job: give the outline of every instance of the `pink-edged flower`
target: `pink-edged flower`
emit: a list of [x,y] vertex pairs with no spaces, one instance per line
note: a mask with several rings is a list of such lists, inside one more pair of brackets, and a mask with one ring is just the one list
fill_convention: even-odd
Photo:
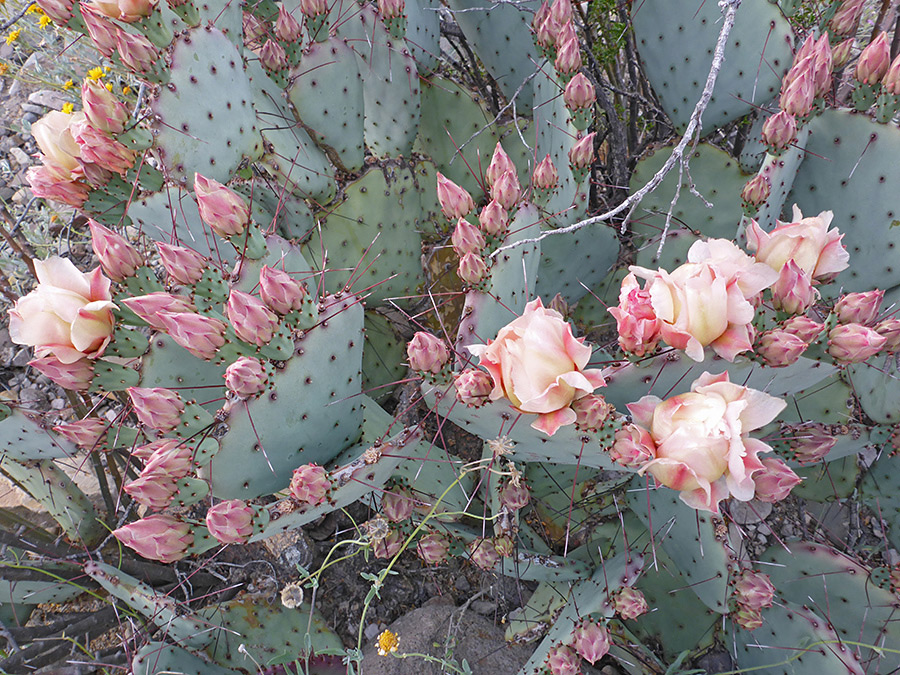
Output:
[[517,484],[511,481],[507,481],[501,488],[499,493],[500,503],[511,511],[515,511],[525,507],[530,501],[530,492],[526,486],[520,482]]
[[611,459],[625,468],[634,469],[639,469],[655,458],[656,454],[656,445],[653,438],[648,430],[634,424],[629,424],[615,432],[614,442],[609,452]]
[[649,611],[649,607],[645,598],[642,592],[632,587],[624,586],[615,595],[613,599],[614,608],[621,618],[627,620],[632,620]]
[[734,592],[734,599],[740,605],[751,609],[760,610],[772,606],[775,594],[775,588],[770,579],[767,575],[746,570],[742,574],[740,578],[735,585]]
[[122,489],[137,502],[154,510],[162,510],[169,506],[178,489],[177,482],[164,476],[150,475],[140,477],[126,484]]
[[158,50],[145,36],[120,31],[116,36],[116,46],[122,63],[128,68],[138,74],[150,71],[160,55]]
[[536,166],[532,175],[532,183],[535,188],[546,190],[554,189],[558,185],[559,179],[558,172],[549,154],[547,154],[545,158]]
[[448,219],[453,220],[466,217],[474,208],[474,202],[470,194],[466,190],[437,172],[436,176],[437,180],[437,195],[443,213]]
[[286,9],[284,5],[280,5],[279,10],[278,17],[275,24],[275,34],[279,39],[289,43],[300,40],[302,36],[302,30],[299,22]]
[[250,215],[250,210],[242,197],[219,182],[195,173],[194,188],[201,218],[215,233],[224,238],[242,234],[249,223]]
[[564,645],[556,645],[549,650],[546,660],[546,667],[549,671],[551,675],[577,675],[580,671],[580,658],[572,648]]
[[766,119],[762,126],[761,135],[762,142],[774,151],[780,151],[785,149],[791,145],[795,140],[797,136],[797,125],[796,118],[786,111],[782,110]]
[[570,407],[573,401],[591,393],[606,383],[599,369],[585,369],[592,353],[591,347],[573,336],[571,327],[558,312],[545,308],[539,298],[528,303],[523,314],[499,331],[497,338],[486,345],[471,345],[469,351],[480,358],[480,365],[488,370],[493,380],[494,388],[490,395],[491,401],[506,397],[516,410],[524,413],[537,414],[539,418],[530,426],[551,436],[562,426],[576,422],[576,414]]
[[828,352],[835,360],[845,363],[857,363],[865,361],[883,349],[887,343],[887,339],[873,329],[860,324],[852,323],[837,326],[828,332]]
[[470,368],[463,371],[455,377],[454,383],[458,399],[465,404],[479,406],[485,404],[489,399],[490,394],[493,389],[493,382],[491,377],[486,372],[474,368]]
[[483,570],[488,571],[493,570],[501,559],[493,540],[489,538],[476,537],[468,546],[469,558],[473,564]]
[[287,272],[264,265],[260,273],[260,297],[267,306],[278,314],[286,315],[293,311],[301,308],[307,292],[304,286],[290,276]]
[[81,95],[84,113],[92,126],[106,133],[116,135],[123,132],[130,116],[124,105],[108,90],[98,81],[88,78],[83,81],[81,89]]
[[499,202],[492,200],[481,210],[478,217],[481,228],[485,234],[492,236],[500,236],[506,231],[509,220],[508,214]]
[[161,312],[156,317],[162,325],[164,331],[178,344],[199,358],[206,360],[214,358],[218,350],[225,342],[226,325],[220,320],[195,313],[187,312],[183,313]]
[[843,237],[837,228],[828,230],[834,215],[828,210],[815,217],[804,218],[799,208],[794,204],[793,211],[794,221],[789,223],[778,222],[776,227],[770,234],[763,231],[755,221],[751,221],[746,233],[749,250],[755,252],[755,258],[779,273],[790,259],[813,280],[820,283],[825,283],[834,279],[838,274],[849,266],[849,254],[841,243]]
[[888,71],[891,63],[890,51],[891,47],[887,32],[882,31],[861,53],[856,66],[855,76],[858,81],[865,84],[874,85],[880,83]]
[[480,253],[485,246],[485,240],[479,228],[470,223],[465,218],[459,218],[451,236],[451,242],[457,255],[461,257],[468,253]]
[[795,363],[810,345],[797,336],[782,330],[770,330],[759,335],[754,351],[771,367],[784,367]]
[[426,564],[435,565],[445,561],[449,551],[449,543],[446,537],[442,534],[434,532],[426,535],[419,539],[416,548],[416,553]]
[[240,499],[234,499],[217,503],[209,509],[206,516],[206,526],[209,531],[221,544],[235,544],[246,543],[254,532],[254,524],[258,517],[257,509]]
[[248,357],[241,357],[228,366],[224,375],[227,389],[243,398],[248,398],[263,392],[266,388],[267,378],[263,365],[259,359]]
[[470,285],[477,285],[485,278],[488,272],[487,266],[483,258],[477,254],[470,252],[461,257],[457,270],[457,274],[462,281]]
[[596,99],[595,89],[590,81],[584,74],[579,72],[572,78],[566,86],[564,92],[564,101],[567,108],[571,111],[578,111],[588,109],[592,107]]
[[393,488],[395,489],[385,491],[382,495],[382,513],[390,522],[400,522],[405,520],[411,516],[415,503],[414,499],[407,489],[400,488]]
[[489,187],[492,187],[505,173],[510,172],[516,173],[516,168],[512,161],[504,150],[499,141],[495,147],[491,160],[485,172],[485,179]]
[[88,417],[78,421],[57,425],[53,427],[55,431],[72,442],[81,447],[88,449],[92,449],[96,446],[101,443],[109,429],[110,425],[107,421],[96,417]]
[[163,314],[195,313],[196,309],[188,297],[162,292],[156,292],[145,295],[122,299],[122,303],[142,320],[155,329],[161,331],[167,330],[162,319]]
[[615,412],[615,408],[611,405],[601,396],[590,394],[573,401],[571,407],[576,415],[576,425],[579,429],[592,430],[596,431],[600,429],[611,415]]
[[121,542],[146,558],[168,563],[174,562],[184,557],[193,543],[193,534],[188,524],[174,517],[167,515],[160,514],[149,516],[119,528],[112,533]]
[[617,322],[618,342],[623,351],[639,356],[652,352],[656,347],[660,337],[660,323],[653,309],[650,293],[647,289],[641,289],[634,273],[629,273],[623,280],[619,296],[619,305],[608,310],[613,315]]
[[868,324],[874,322],[880,310],[884,294],[884,290],[874,290],[866,292],[849,293],[841,297],[835,305],[833,311],[839,322],[845,324],[849,323]]
[[569,150],[568,155],[570,165],[575,169],[586,169],[590,167],[594,160],[594,139],[597,132],[592,132],[576,142],[574,146]]
[[120,282],[134,275],[137,269],[143,265],[143,258],[124,238],[90,218],[88,222],[90,228],[93,249],[106,273],[112,280]]
[[78,208],[82,206],[90,194],[90,187],[84,183],[74,179],[69,171],[60,168],[44,159],[44,163],[40,166],[29,167],[26,173],[26,179],[33,193],[37,197],[63,203]]
[[210,262],[207,258],[188,248],[157,242],[156,246],[160,254],[161,261],[169,277],[177,283],[188,286],[192,286],[200,281]]
[[792,427],[793,433],[789,444],[796,460],[802,465],[814,463],[824,459],[835,445],[837,440],[822,424],[811,422]]
[[576,627],[572,637],[572,646],[579,655],[593,665],[596,661],[604,656],[609,652],[610,646],[609,634],[605,626],[601,623],[584,620]]
[[806,316],[794,316],[782,323],[781,328],[782,331],[796,336],[805,342],[810,343],[818,337],[824,329],[824,324],[818,322]]
[[83,359],[67,364],[60,361],[55,356],[48,356],[29,361],[29,365],[45,375],[55,383],[65,389],[76,391],[86,391],[89,387],[94,374],[94,363],[89,359]]
[[150,15],[155,8],[157,3],[152,0],[92,0],[92,5],[101,13],[105,16],[111,19],[116,19],[125,22],[134,22]]
[[413,370],[435,374],[439,374],[444,366],[450,359],[450,353],[444,341],[437,337],[428,333],[419,331],[413,337],[407,345],[407,355],[410,366]]
[[249,294],[233,289],[226,304],[226,313],[238,338],[245,342],[259,346],[269,344],[278,328],[278,317],[260,300]]
[[753,474],[753,478],[756,488],[755,499],[764,502],[773,503],[785,499],[790,493],[793,488],[801,482],[801,478],[780,458],[774,456],[762,458],[763,469]]
[[51,257],[44,261],[34,260],[35,273],[38,281],[37,287],[27,295],[18,299],[9,313],[9,334],[13,343],[32,346],[37,358],[52,356],[63,364],[71,364],[83,358],[96,358],[101,355],[110,341],[114,329],[113,304],[111,300],[110,280],[103,276],[99,267],[88,273],[81,273],[70,260],[58,257]]
[[326,470],[313,462],[299,467],[294,470],[290,486],[291,497],[300,503],[315,506],[325,501],[327,494],[331,487],[331,483],[328,479]]
[[500,175],[494,182],[491,187],[490,192],[492,200],[497,202],[507,211],[514,209],[521,195],[521,190],[517,175],[514,169]]
[[654,396],[645,396],[637,402],[628,405],[636,425],[648,430],[655,446],[655,458],[641,467],[640,472],[650,472],[659,483],[680,491],[681,500],[693,508],[718,513],[718,503],[730,495],[744,502],[754,498],[755,486],[752,475],[763,468],[758,453],[772,451],[763,441],[748,437],[749,433],[771,422],[787,406],[784,401],[759,391],[731,383],[726,372],[716,375],[705,372],[692,384],[690,392],[675,396],[664,401]]
[[176,428],[181,422],[181,416],[184,411],[185,404],[179,395],[173,391],[163,388],[151,388],[129,387],[127,391],[135,412],[141,423],[150,428],[162,431],[170,431]]

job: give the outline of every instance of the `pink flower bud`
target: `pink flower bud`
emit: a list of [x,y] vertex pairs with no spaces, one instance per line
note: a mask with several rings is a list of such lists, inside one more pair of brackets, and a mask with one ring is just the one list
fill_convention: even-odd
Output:
[[630,469],[639,469],[648,462],[655,458],[656,452],[655,444],[649,431],[632,423],[615,432],[615,441],[609,452],[612,460],[624,467]]
[[217,503],[209,509],[206,516],[206,526],[209,531],[221,544],[235,544],[246,543],[254,532],[254,522],[258,516],[256,509],[239,499],[235,499]]
[[328,481],[326,469],[314,463],[301,466],[294,470],[290,486],[291,497],[302,504],[307,504],[315,506],[324,502],[332,484]]
[[876,332],[887,340],[883,349],[888,352],[895,353],[900,347],[900,320],[896,319],[888,319],[878,324],[875,328]]
[[184,411],[184,403],[178,394],[168,389],[162,388],[149,388],[129,387],[127,391],[136,414],[142,424],[150,428],[162,431],[171,431],[181,424],[181,416]]
[[171,280],[184,285],[191,286],[199,282],[209,264],[209,259],[188,248],[157,242],[156,246],[160,254],[162,264]]
[[900,55],[898,55],[892,62],[882,82],[884,89],[888,94],[895,95],[900,95]]
[[416,549],[417,554],[426,564],[435,565],[445,561],[449,551],[449,544],[446,537],[439,533],[431,533],[424,536],[418,541]]
[[741,193],[742,201],[746,204],[754,206],[760,206],[767,200],[770,194],[771,190],[769,179],[765,176],[761,174],[757,174],[746,183]]
[[463,218],[459,218],[451,237],[451,241],[455,252],[461,257],[468,253],[479,253],[486,245],[484,237],[479,229]]
[[568,157],[571,165],[576,169],[587,169],[593,163],[594,157],[594,138],[597,132],[592,132],[581,139],[569,150]]
[[834,61],[828,34],[823,34],[815,44],[813,51],[813,55],[815,60],[813,70],[813,78],[815,82],[815,92],[817,97],[823,97],[827,94],[831,87],[832,77],[834,66]]
[[550,675],[578,675],[580,672],[580,661],[579,657],[574,650],[567,646],[563,645],[556,645],[549,650],[546,661],[546,667],[549,671]]
[[468,546],[468,551],[471,562],[482,570],[488,571],[493,570],[501,558],[491,538],[485,539],[477,536]]
[[887,73],[891,64],[890,51],[890,45],[887,32],[881,32],[862,52],[857,63],[855,74],[857,80],[865,84],[874,85],[880,83]]
[[614,598],[614,605],[615,611],[619,614],[622,619],[635,619],[650,610],[643,595],[639,590],[627,586],[620,589]]
[[207,360],[214,358],[218,350],[225,342],[226,325],[217,319],[194,313],[177,313],[163,312],[157,315],[163,328],[175,342],[199,358]]
[[263,301],[267,306],[278,314],[285,315],[302,307],[304,298],[307,292],[303,284],[295,280],[286,272],[265,265],[260,272],[260,295]]
[[483,259],[475,253],[467,253],[460,261],[457,272],[460,279],[470,285],[475,285],[481,282],[485,277],[487,273],[487,267]]
[[80,158],[83,162],[95,164],[102,168],[115,173],[123,174],[134,165],[135,157],[135,152],[114,139],[107,133],[94,128],[85,118],[70,125],[70,131],[73,138],[78,144],[80,152]]
[[66,24],[73,17],[74,0],[36,0],[35,4],[57,24],[61,26]]
[[489,187],[492,187],[497,180],[503,175],[508,172],[516,173],[516,168],[512,161],[504,150],[499,141],[495,147],[491,160],[485,173],[485,178]]
[[577,38],[570,38],[560,44],[555,61],[555,67],[558,73],[563,76],[571,75],[579,71],[583,65],[580,52],[580,46]]
[[565,319],[570,313],[570,307],[563,297],[561,293],[557,293],[551,300],[549,304],[549,308],[557,312]]
[[736,612],[732,614],[733,620],[742,628],[748,631],[752,631],[762,626],[762,619],[761,612],[744,606],[739,606]]
[[383,538],[372,541],[372,551],[375,557],[381,559],[389,559],[394,557],[400,550],[405,538],[399,531],[391,531],[388,535]]
[[849,38],[835,45],[832,49],[832,53],[833,65],[835,69],[843,68],[849,60],[855,41],[853,38]]
[[256,49],[260,46],[268,31],[267,26],[260,19],[250,12],[242,11],[243,45]]
[[812,109],[815,98],[815,80],[810,68],[814,66],[814,57],[809,57],[801,64],[797,64],[803,66],[790,81],[786,82],[783,88],[780,100],[782,111],[797,117],[803,118],[809,114]]
[[405,0],[378,0],[379,10],[380,14],[386,19],[402,18],[405,14]]
[[781,327],[782,331],[796,336],[805,342],[810,343],[820,335],[824,328],[824,324],[817,322],[806,316],[794,316],[784,322]]
[[92,0],[92,3],[98,11],[109,18],[122,21],[128,23],[132,23],[151,15],[157,4],[156,0]]
[[139,475],[146,478],[153,476],[170,480],[174,482],[185,478],[193,470],[193,449],[177,439],[170,439],[169,442],[160,443],[146,459],[144,467]]
[[507,211],[511,211],[515,206],[521,195],[521,188],[515,171],[507,171],[494,181],[491,188],[491,194],[492,200],[496,201]]
[[208,179],[196,172],[194,186],[201,218],[217,234],[225,238],[241,234],[246,228],[249,222],[250,212],[249,208],[241,196],[213,179]]
[[382,513],[390,522],[400,522],[405,520],[411,516],[415,502],[408,490],[400,488],[385,491],[382,496]]
[[53,430],[72,442],[81,447],[87,449],[93,449],[104,440],[110,425],[107,421],[96,417],[88,417],[78,421],[54,426]]
[[761,137],[764,144],[777,151],[783,150],[790,146],[796,139],[797,131],[797,124],[794,116],[783,110],[778,113],[769,117],[764,123],[761,132]]
[[583,74],[579,72],[572,78],[566,86],[564,92],[564,101],[567,108],[572,112],[591,108],[594,104],[596,100],[595,90],[589,79]]
[[653,309],[649,291],[646,287],[641,288],[634,273],[630,273],[623,279],[619,296],[619,305],[608,310],[617,321],[618,341],[623,351],[638,356],[653,352],[660,338],[660,322]]
[[571,0],[554,0],[550,8],[550,12],[549,16],[560,26],[571,23],[573,20],[573,11],[571,3]]
[[773,299],[773,304],[776,309],[792,314],[801,314],[814,304],[819,294],[812,286],[812,282],[808,274],[791,258],[782,268],[778,278],[771,288]]
[[161,331],[165,331],[165,325],[161,319],[162,313],[170,313],[174,314],[192,312],[197,310],[187,297],[161,292],[157,292],[146,295],[122,299],[122,303],[142,320],[155,329]]
[[801,478],[794,473],[783,460],[777,457],[767,457],[760,459],[764,469],[755,472],[752,476],[755,486],[755,493],[754,498],[763,502],[772,503],[784,500],[795,486],[801,482]]
[[132,451],[131,456],[144,462],[149,461],[157,451],[165,450],[166,451],[172,450],[182,445],[183,441],[179,439],[163,438],[141,446],[136,447]]
[[839,323],[845,324],[849,323],[870,324],[876,319],[880,309],[884,294],[884,290],[876,290],[866,292],[850,293],[841,297],[835,305],[833,311],[837,318]]
[[313,18],[322,15],[327,14],[328,8],[326,0],[300,0],[300,7],[301,11],[305,16]]
[[278,17],[275,24],[275,36],[288,43],[292,43],[300,40],[302,36],[302,29],[300,24],[285,8],[283,4],[279,7]]
[[600,623],[583,620],[576,628],[573,634],[573,641],[572,646],[577,654],[593,665],[596,661],[609,653],[610,643],[608,632],[605,626]]
[[121,61],[126,67],[139,74],[150,71],[159,57],[159,52],[148,39],[142,36],[119,31],[116,35],[116,45]]
[[[560,29],[560,25],[554,21],[550,15],[550,9],[548,3],[545,1],[536,13],[532,23],[532,28],[535,33],[535,41],[540,47],[548,52],[555,49]],[[542,11],[546,7],[546,11]]]
[[53,356],[47,356],[30,361],[29,365],[63,388],[75,391],[86,391],[89,387],[94,374],[93,363],[90,359],[81,359],[69,364],[63,363]]
[[131,548],[143,557],[167,563],[174,562],[184,557],[193,542],[193,535],[188,524],[171,516],[159,514],[147,517],[119,528],[113,532],[114,536],[125,545]]
[[122,133],[130,117],[128,111],[122,103],[98,81],[87,78],[81,86],[81,95],[84,113],[92,126],[97,129],[113,135]]
[[793,434],[789,444],[791,449],[794,453],[795,459],[802,464],[808,464],[817,462],[825,458],[836,443],[836,439],[822,424],[810,422],[791,427]]
[[504,534],[496,536],[493,540],[495,549],[500,556],[504,558],[511,558],[515,553],[516,544],[512,537]]
[[140,477],[126,484],[123,489],[129,495],[137,502],[154,510],[161,510],[167,508],[178,490],[176,482],[164,476],[150,475]]
[[772,606],[775,593],[775,588],[767,575],[744,570],[734,589],[734,599],[740,605],[751,609],[760,610]]
[[229,365],[224,375],[227,388],[242,398],[250,398],[265,391],[267,379],[262,363],[257,359],[249,357],[241,357],[236,361]]
[[493,389],[493,382],[491,378],[488,374],[481,370],[471,368],[463,371],[454,379],[457,397],[460,401],[468,405],[480,406],[486,403],[490,394]]
[[81,182],[73,181],[67,177],[72,175],[66,170],[61,176],[46,159],[44,165],[29,167],[26,173],[26,180],[34,195],[41,198],[59,202],[78,208],[82,206],[90,194],[90,187]]
[[865,361],[879,352],[887,343],[886,338],[880,335],[874,330],[863,325],[855,323],[835,326],[828,334],[828,353],[838,361],[846,363],[857,363]]
[[474,209],[474,203],[470,193],[445,177],[439,172],[437,172],[437,196],[443,212],[448,219],[454,219],[463,218]]
[[277,71],[286,68],[288,64],[286,53],[283,48],[276,40],[268,39],[259,52],[259,59],[260,63],[266,70],[273,71]]
[[530,492],[524,484],[515,484],[511,481],[507,481],[500,491],[500,503],[511,511],[516,511],[527,506],[530,500]]
[[79,8],[90,38],[96,47],[108,59],[116,49],[118,34],[122,32],[120,28],[105,18],[92,3],[79,3]]
[[857,25],[862,12],[866,0],[844,0],[831,19],[828,25],[836,35],[841,36],[851,35],[856,32]]
[[270,342],[278,328],[278,317],[257,298],[246,293],[233,289],[230,294],[226,306],[226,314],[233,327],[237,337],[245,342],[262,346]]
[[558,172],[548,153],[545,158],[536,166],[532,176],[533,187],[545,190],[551,190],[557,187],[559,180]]
[[143,258],[124,238],[90,218],[88,222],[90,228],[93,249],[107,275],[115,281],[123,281],[127,278],[133,276],[138,268],[143,265]]
[[478,218],[481,228],[485,234],[492,236],[499,237],[506,231],[509,220],[507,212],[499,202],[492,200],[481,210]]
[[570,407],[576,413],[576,419],[575,423],[578,428],[588,430],[599,430],[614,411],[614,407],[607,403],[603,397],[592,394],[590,394],[573,401]]
[[439,374],[444,366],[450,359],[450,353],[444,341],[428,333],[418,331],[407,345],[407,353],[409,364],[413,370],[435,374]]
[[795,363],[808,347],[807,343],[795,335],[784,331],[772,330],[760,334],[754,351],[771,367],[784,367]]

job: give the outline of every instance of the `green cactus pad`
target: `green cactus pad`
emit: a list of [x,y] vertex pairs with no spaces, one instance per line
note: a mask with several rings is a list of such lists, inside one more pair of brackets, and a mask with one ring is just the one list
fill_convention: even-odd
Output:
[[195,400],[209,412],[213,413],[220,408],[225,393],[224,382],[225,365],[218,365],[195,357],[165,334],[157,333],[152,338],[149,351],[142,359],[140,387],[161,387],[174,390],[185,400]]
[[[706,83],[722,21],[722,14],[717,3],[688,0],[650,0],[632,5],[631,15],[635,38],[643,67],[664,109],[680,132],[684,130]],[[771,100],[779,91],[782,78],[793,61],[792,51],[793,35],[790,25],[778,8],[770,3],[742,3],[736,13],[734,26],[725,49],[725,57],[711,100],[703,115],[703,129],[708,132],[750,113],[763,102]]]
[[878,517],[879,521],[883,521],[889,528],[887,535],[894,547],[900,546],[900,487],[897,483],[900,476],[900,454],[892,455],[885,451],[871,466],[859,486],[860,496]]
[[161,642],[150,642],[139,649],[132,662],[132,668],[134,675],[157,675],[161,673],[177,673],[181,675],[241,675],[246,671],[227,669],[212,663],[182,648]]
[[[612,227],[599,223],[569,234],[549,237],[541,241],[541,255],[535,291],[537,295],[549,299],[559,292],[568,303],[576,303],[588,293],[588,289],[592,288],[604,279],[619,257],[619,243],[616,232]],[[573,255],[573,251],[580,251],[579,255]]]
[[[72,577],[72,566],[37,563],[32,560],[21,560],[21,566],[30,569],[38,568],[48,573],[47,581],[36,581],[0,579],[0,603],[16,606],[16,616],[21,618],[22,614],[18,609],[23,605],[34,605],[50,603],[63,603],[76,597],[85,592],[86,588],[77,581],[70,582],[54,580],[50,577]],[[0,570],[9,567],[20,567],[12,561],[0,561]]]
[[421,75],[437,69],[440,52],[440,15],[438,10],[440,3],[436,0],[423,0],[419,2],[406,3],[405,8],[407,20],[406,39],[412,56],[415,60]]
[[806,125],[798,133],[795,143],[779,156],[766,155],[759,172],[769,179],[771,192],[769,197],[754,217],[763,228],[768,231],[774,228],[777,221],[782,219],[782,213],[789,210],[786,203],[801,166],[807,155],[806,148],[809,138],[810,127]]
[[199,27],[181,34],[175,41],[171,57],[171,76],[169,84],[161,88],[159,95],[150,105],[158,123],[156,142],[158,151],[170,175],[177,179],[192,182],[194,171],[221,182],[227,182],[244,157],[256,158],[263,148],[253,105],[253,93],[248,80],[242,69],[241,54],[220,30],[209,27]]
[[882,360],[876,358],[871,365],[863,363],[850,366],[847,371],[848,378],[865,414],[875,422],[882,424],[900,424],[900,367],[895,356]]
[[364,156],[364,104],[363,87],[356,55],[343,39],[333,37],[323,42],[313,43],[303,55],[300,65],[292,71],[291,84],[287,91],[287,95],[299,119],[311,132],[316,140],[334,151],[346,171],[355,172],[362,168]]
[[543,581],[538,586],[525,604],[509,613],[505,635],[506,641],[520,644],[534,641],[548,630],[555,618],[565,605],[569,590],[569,583],[557,581]]
[[363,390],[375,399],[379,400],[389,395],[395,389],[391,385],[405,378],[406,369],[402,364],[406,358],[406,343],[398,337],[393,328],[390,319],[372,310],[365,310],[365,342],[363,354]]
[[[793,392],[787,397],[788,405],[778,419],[789,422],[799,422],[813,420],[823,423],[845,424],[850,418],[854,404],[853,393],[844,380],[841,372],[834,372],[808,388]],[[809,366],[819,362],[809,362]],[[771,372],[777,375],[777,370]]]
[[50,430],[40,419],[36,419],[17,409],[11,409],[10,414],[0,422],[0,453],[2,457],[23,462],[67,457],[72,458],[78,453],[78,449],[72,442]]

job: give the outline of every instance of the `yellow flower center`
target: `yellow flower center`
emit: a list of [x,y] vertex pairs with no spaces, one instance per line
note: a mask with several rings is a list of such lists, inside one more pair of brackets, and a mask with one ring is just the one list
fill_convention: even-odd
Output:
[[9,45],[13,44],[19,37],[22,29],[15,29],[8,34],[6,38],[6,44]]
[[389,630],[384,630],[378,637],[378,654],[381,656],[385,656],[389,653],[393,653],[397,651],[399,644],[399,638],[396,634]]

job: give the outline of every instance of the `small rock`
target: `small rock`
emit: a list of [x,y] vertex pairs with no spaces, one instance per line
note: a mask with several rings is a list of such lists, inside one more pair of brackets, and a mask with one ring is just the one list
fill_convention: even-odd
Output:
[[23,121],[32,124],[37,121],[40,117],[39,115],[32,112],[27,112],[23,117]]
[[497,603],[488,601],[475,601],[470,606],[471,609],[477,613],[486,616],[494,613],[497,609]]
[[40,390],[35,388],[25,388],[19,394],[19,401],[24,407],[39,408],[43,408],[46,404],[48,398],[46,392]]
[[32,163],[31,158],[21,148],[17,147],[13,147],[9,149],[9,154],[18,164],[28,166]]
[[14,356],[10,365],[14,367],[22,368],[26,367],[31,358],[30,349],[19,349],[15,356]]
[[0,200],[7,201],[11,200],[15,192],[13,188],[6,186],[0,188]]
[[67,400],[60,398],[55,398],[51,403],[51,409],[56,410],[60,410],[64,409],[67,405]]
[[46,108],[42,106],[30,103],[22,103],[21,106],[22,110],[27,113],[32,113],[36,115],[41,116],[46,112]]
[[467,591],[471,589],[471,586],[467,579],[463,576],[459,576],[455,581],[454,584],[457,590],[462,591]]
[[736,522],[742,525],[747,525],[760,522],[766,518],[771,514],[773,507],[771,503],[757,501],[753,500],[749,502],[745,502],[734,500],[730,506],[729,512],[732,519]]
[[68,101],[68,97],[61,92],[52,90],[45,89],[33,92],[28,97],[28,102],[34,104],[57,110],[61,110],[64,104]]

